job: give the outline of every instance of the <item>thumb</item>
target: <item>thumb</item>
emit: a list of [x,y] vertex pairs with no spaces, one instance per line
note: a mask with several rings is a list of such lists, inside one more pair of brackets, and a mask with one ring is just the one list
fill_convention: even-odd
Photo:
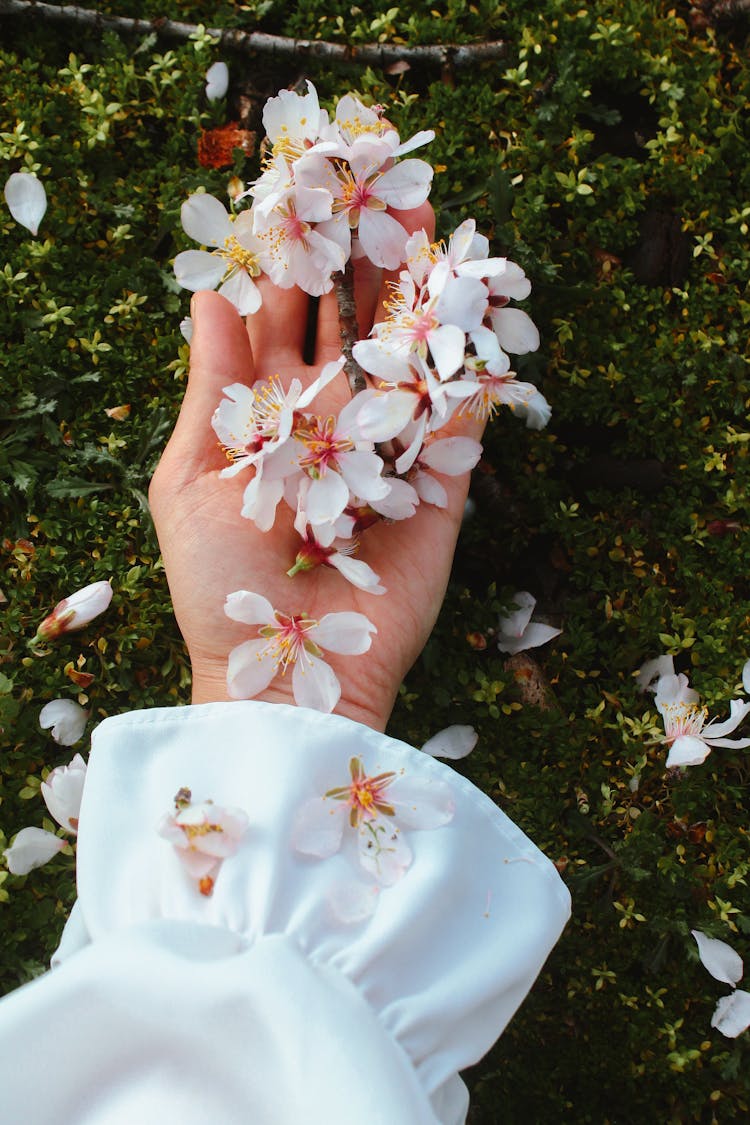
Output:
[[218,445],[211,423],[212,416],[221,399],[223,388],[237,382],[249,385],[254,381],[253,355],[244,320],[229,301],[213,291],[202,291],[194,294],[191,303],[191,315],[193,322],[188,385],[178,419],[165,453],[165,458],[179,460],[184,472],[191,477],[200,472],[225,467],[226,459]]

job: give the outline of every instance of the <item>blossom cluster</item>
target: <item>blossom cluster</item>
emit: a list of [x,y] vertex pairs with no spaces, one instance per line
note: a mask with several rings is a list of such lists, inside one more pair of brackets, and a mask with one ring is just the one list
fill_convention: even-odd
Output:
[[[234,192],[230,212],[219,200],[202,193],[191,195],[182,206],[183,229],[205,248],[178,253],[174,268],[178,283],[192,290],[218,287],[243,316],[257,312],[263,300],[257,280],[263,274],[281,289],[296,286],[313,297],[347,285],[346,263],[363,258],[394,275],[384,318],[364,340],[350,341],[352,359],[327,364],[309,387],[280,373],[249,386],[239,382],[226,387],[211,423],[229,462],[221,476],[249,472],[239,513],[265,532],[273,529],[280,504],[291,509],[300,544],[289,575],[321,565],[335,568],[357,588],[378,595],[386,592],[378,576],[359,554],[363,533],[376,522],[409,519],[423,503],[445,509],[449,496],[441,478],[465,474],[477,464],[483,447],[471,437],[445,430],[449,423],[471,417],[484,420],[505,404],[538,429],[547,423],[550,407],[534,385],[518,380],[510,358],[539,348],[539,333],[528,315],[511,303],[528,297],[531,286],[520,265],[490,254],[489,242],[467,218],[445,242],[433,243],[423,229],[410,234],[397,216],[426,202],[434,173],[428,161],[409,155],[434,139],[432,130],[423,130],[403,142],[379,106],[368,107],[351,94],[341,98],[332,118],[320,106],[315,88],[308,82],[305,94],[284,90],[264,106],[265,154],[261,175],[244,191]],[[326,387],[346,369],[350,385],[363,385],[336,415],[323,405]],[[231,694],[263,680],[264,674],[238,675],[236,656],[229,674]]]

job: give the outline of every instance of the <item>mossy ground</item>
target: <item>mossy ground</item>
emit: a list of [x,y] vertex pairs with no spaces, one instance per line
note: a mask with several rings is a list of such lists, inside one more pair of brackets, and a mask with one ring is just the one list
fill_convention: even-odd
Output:
[[[310,76],[325,102],[350,89],[383,103],[403,134],[431,124],[439,234],[473,214],[500,252],[520,261],[535,285],[528,308],[541,330],[542,349],[519,364],[520,375],[538,382],[555,409],[550,427],[538,434],[501,415],[489,431],[446,602],[434,635],[403,688],[390,730],[416,745],[450,722],[473,723],[481,742],[462,767],[557,862],[574,895],[574,918],[526,1004],[492,1054],[473,1073],[472,1123],[729,1122],[748,1116],[748,1036],[728,1041],[709,1027],[714,1004],[724,990],[700,966],[689,930],[699,927],[750,956],[746,751],[720,750],[681,777],[667,776],[652,699],[639,693],[632,674],[646,658],[670,651],[714,714],[726,714],[750,650],[750,585],[747,568],[749,187],[747,22],[741,17],[712,21],[653,0],[518,3],[346,4],[340,0],[196,4],[120,2],[106,10],[351,42],[505,39],[506,59],[449,73],[423,66],[391,77],[375,69],[227,57],[233,78],[227,102],[210,107],[203,94],[203,75],[218,53],[204,38],[183,45],[91,34],[31,17],[0,20],[0,159],[3,172],[35,170],[46,186],[50,207],[35,240],[0,209],[0,258],[3,612],[0,689],[2,831],[44,822],[37,789],[45,771],[70,757],[37,728],[43,702],[64,694],[87,703],[96,719],[131,708],[187,702],[189,674],[145,500],[148,478],[180,406],[187,353],[176,328],[189,303],[173,282],[170,260],[189,243],[179,228],[179,204],[199,185],[221,196],[232,171],[250,180],[258,162],[237,152],[234,169],[210,172],[196,162],[198,132],[245,114],[255,129],[264,99],[282,86]],[[23,879],[2,875],[3,986],[11,988],[44,968],[73,898],[72,859],[63,857]],[[525,587],[564,633],[534,657],[550,706],[537,707],[493,643],[498,614]],[[37,658],[25,643],[48,608],[73,588],[111,576],[116,594],[109,615]],[[84,695],[70,679],[71,670],[95,674]],[[128,420],[112,421],[104,409],[128,403]]]

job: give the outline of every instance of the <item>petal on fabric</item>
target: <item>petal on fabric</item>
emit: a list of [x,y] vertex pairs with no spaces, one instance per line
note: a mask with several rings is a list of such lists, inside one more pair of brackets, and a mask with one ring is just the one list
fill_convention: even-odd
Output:
[[642,691],[655,691],[658,683],[662,676],[675,676],[673,656],[663,655],[656,658],[646,661],[639,670],[636,676],[636,682]]
[[464,364],[465,344],[465,333],[458,327],[454,325],[442,325],[429,334],[428,341],[431,354],[440,379],[444,380],[449,378]]
[[456,437],[436,440],[425,446],[419,458],[420,464],[426,465],[438,472],[451,476],[459,475],[474,468],[482,455],[482,445],[470,437]]
[[27,827],[18,832],[12,844],[4,853],[8,869],[13,875],[26,875],[32,870],[45,864],[65,846],[65,841],[45,830],[33,827]]
[[372,635],[377,633],[376,627],[362,614],[354,612],[338,612],[325,615],[318,624],[309,630],[307,634],[314,643],[331,652],[347,655],[359,655],[369,650],[372,642]]
[[435,757],[451,760],[458,760],[467,756],[475,748],[479,736],[473,726],[467,725],[452,725],[439,732],[426,741],[421,748],[423,752]]
[[717,1004],[710,1024],[728,1038],[736,1038],[750,1026],[750,993],[743,990],[735,990],[731,995],[721,998]]
[[375,913],[379,900],[380,887],[376,884],[367,884],[353,880],[345,882],[338,882],[331,887],[327,894],[327,901],[333,915],[338,921],[345,925],[350,925],[367,920]]
[[233,649],[229,654],[227,674],[227,688],[231,697],[237,699],[250,699],[266,688],[272,682],[277,670],[276,663],[272,656],[265,651],[268,647],[268,643],[263,637],[243,643]]
[[386,588],[379,584],[379,578],[369,565],[362,560],[336,552],[327,559],[328,564],[337,569],[353,586],[375,595],[381,595],[386,593]]
[[667,768],[693,766],[701,764],[708,756],[711,748],[701,738],[690,735],[684,735],[679,737],[673,742],[665,763]]
[[709,973],[717,980],[734,986],[742,979],[744,968],[742,958],[729,944],[719,939],[711,938],[700,931],[693,929],[691,933],[697,943],[700,960]]
[[303,854],[320,858],[328,858],[339,851],[341,844],[348,811],[347,803],[319,796],[308,801],[297,811],[292,828],[292,845],[295,850]]
[[393,818],[381,817],[362,821],[358,831],[358,847],[360,863],[382,886],[390,886],[401,879],[412,862],[412,853]]
[[73,700],[60,698],[49,702],[42,709],[39,716],[39,724],[42,729],[51,729],[53,738],[60,744],[66,746],[71,746],[82,737],[90,713]]
[[226,239],[233,233],[231,220],[223,204],[217,198],[205,193],[198,193],[190,196],[181,206],[181,220],[184,231],[199,244],[209,246],[223,246]]
[[245,316],[253,314],[261,307],[262,299],[260,291],[252,279],[244,269],[237,269],[220,287],[218,292],[233,304],[241,316]]
[[[341,691],[339,680],[329,665],[321,659],[311,658],[307,660],[300,659],[295,663],[292,678],[294,698],[297,705],[326,713],[332,712],[340,699]],[[312,635],[313,629],[307,634]]]
[[510,308],[490,309],[490,315],[494,329],[503,349],[516,355],[521,355],[539,349],[540,339],[538,330],[529,316],[521,310]]
[[218,256],[207,251],[197,250],[188,250],[178,254],[174,261],[174,271],[177,282],[181,287],[193,292],[209,289],[214,289],[220,282],[226,271],[226,266],[224,260]]
[[229,71],[226,63],[222,61],[217,61],[209,67],[206,73],[206,83],[205,87],[206,95],[209,101],[214,101],[219,100],[225,96],[227,92],[229,80]]
[[360,212],[358,234],[361,245],[368,259],[377,266],[390,270],[396,270],[405,257],[405,245],[409,234],[400,223],[386,212],[363,208]]
[[425,779],[407,775],[398,778],[389,788],[387,796],[390,803],[396,811],[399,824],[407,828],[421,830],[430,830],[440,828],[452,820],[455,809],[455,803],[449,786],[442,781]]
[[277,624],[273,608],[268,600],[261,595],[245,590],[240,590],[231,593],[227,596],[224,609],[227,616],[236,621],[246,624]]
[[4,186],[4,196],[13,219],[36,236],[39,225],[47,209],[47,199],[44,186],[34,173],[27,172],[15,172],[10,175]]
[[431,164],[416,157],[398,163],[380,176],[375,186],[375,192],[379,198],[395,209],[404,210],[418,207],[427,199],[434,173]]
[[[722,739],[736,729],[750,711],[750,702],[735,699],[730,702],[730,717],[723,722],[712,721],[704,728],[702,735],[709,743],[713,744],[715,739]],[[733,741],[729,744],[737,744]],[[750,742],[745,742],[746,746]]]

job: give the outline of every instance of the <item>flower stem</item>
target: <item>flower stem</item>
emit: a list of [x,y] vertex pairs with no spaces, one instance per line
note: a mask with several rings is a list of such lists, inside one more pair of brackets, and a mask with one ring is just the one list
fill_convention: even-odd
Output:
[[354,293],[354,269],[350,259],[346,264],[344,271],[335,275],[334,285],[338,306],[341,335],[342,352],[346,359],[346,371],[352,395],[353,396],[365,389],[367,385],[365,373],[353,357],[352,348],[359,338]]

